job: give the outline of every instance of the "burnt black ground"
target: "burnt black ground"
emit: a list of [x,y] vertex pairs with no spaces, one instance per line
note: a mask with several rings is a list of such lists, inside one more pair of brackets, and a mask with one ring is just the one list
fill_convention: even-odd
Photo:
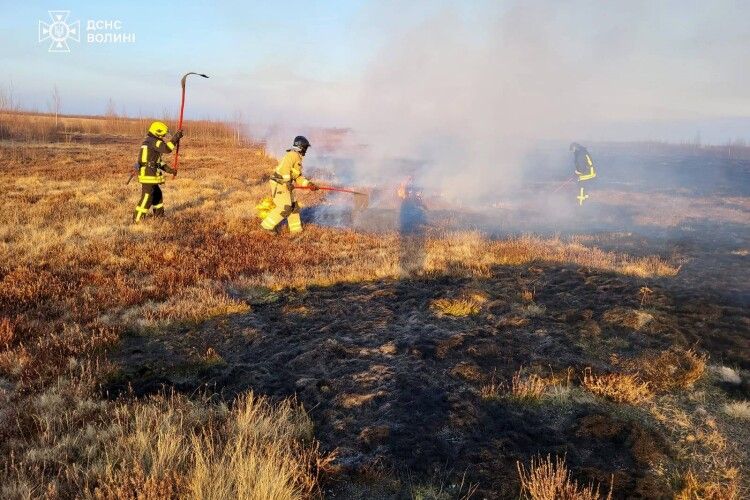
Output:
[[[744,250],[750,249],[749,225],[715,220],[690,220],[675,227],[639,226],[633,223],[636,212],[632,207],[600,208],[600,225],[590,224],[591,246],[638,255],[656,254],[683,264],[678,277],[642,279],[580,267],[535,263],[523,266],[498,266],[484,279],[471,279],[439,275],[283,291],[273,303],[253,304],[251,313],[214,318],[198,325],[172,326],[157,334],[127,336],[112,357],[121,369],[105,388],[111,398],[130,390],[135,397],[171,388],[185,393],[210,392],[229,400],[248,389],[275,398],[296,397],[309,412],[324,450],[338,452],[337,473],[328,478],[325,494],[330,498],[408,498],[414,484],[442,484],[449,496],[457,495],[460,482],[478,485],[477,498],[509,498],[518,495],[516,463],[540,454],[565,455],[576,479],[608,482],[614,474],[617,497],[656,498],[668,495],[668,487],[646,474],[650,458],[673,457],[661,428],[638,414],[578,393],[536,404],[481,398],[480,387],[493,381],[507,381],[520,366],[546,374],[564,374],[571,366],[578,375],[587,367],[602,371],[612,370],[611,355],[628,358],[673,346],[693,347],[710,355],[711,363],[750,369],[750,275]],[[463,215],[448,211],[425,212],[422,207],[404,204],[400,212],[376,207],[363,214],[350,214],[311,207],[302,215],[333,225],[365,223],[373,230],[398,230],[411,244],[424,236],[424,228],[446,219],[448,228]],[[489,299],[478,315],[462,318],[440,317],[430,307],[431,300],[454,296],[467,291],[483,292]],[[614,308],[645,309],[654,319],[638,331],[605,321],[604,314]],[[493,228],[488,237],[502,237],[518,233],[523,216],[508,216],[500,226],[488,213],[476,215],[475,227]],[[723,387],[729,398],[748,399],[750,387]],[[519,298],[522,290],[535,290],[535,310]],[[729,177],[738,171],[724,168],[718,193],[732,183]],[[208,363],[200,356],[212,347],[224,361]],[[645,286],[654,292],[642,304],[640,290]],[[551,226],[543,234],[564,233]]]
[[[507,497],[516,494],[515,462],[539,454],[567,454],[569,464],[582,479],[605,478],[617,473],[619,494],[630,495],[641,489],[646,467],[631,454],[634,437],[627,433],[604,440],[581,435],[582,419],[593,414],[610,415],[608,405],[594,402],[538,404],[482,400],[478,389],[493,379],[508,380],[521,365],[561,374],[569,367],[607,370],[611,353],[626,357],[676,344],[688,347],[698,342],[714,356],[750,368],[750,337],[737,334],[749,320],[746,309],[711,302],[685,300],[682,290],[670,290],[662,280],[645,280],[581,269],[540,265],[495,268],[490,279],[476,280],[446,277],[338,285],[282,294],[278,302],[253,306],[253,313],[213,319],[196,328],[168,331],[157,336],[127,337],[116,357],[123,370],[108,388],[112,396],[130,385],[137,396],[170,387],[185,392],[208,390],[229,399],[248,389],[277,398],[295,396],[307,408],[316,425],[316,436],[327,450],[339,449],[340,478],[366,476],[375,470],[424,480],[446,470],[446,481],[458,482],[463,474],[487,497]],[[462,290],[484,291],[492,299],[477,317],[453,318],[436,316],[429,306],[431,299],[452,296]],[[602,321],[602,314],[615,307],[639,308],[639,289],[646,284],[654,291],[649,308],[656,320],[638,332]],[[536,303],[547,310],[539,316],[529,315],[518,297],[520,289],[537,289]],[[197,356],[210,347],[217,351],[225,363],[210,366]],[[601,334],[590,337],[585,327],[589,316],[601,326]],[[632,433],[659,433],[631,423]],[[344,487],[332,483],[332,499]]]

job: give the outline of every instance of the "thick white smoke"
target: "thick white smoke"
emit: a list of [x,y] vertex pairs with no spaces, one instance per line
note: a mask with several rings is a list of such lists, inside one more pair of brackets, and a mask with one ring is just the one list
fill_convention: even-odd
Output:
[[[381,40],[380,46],[364,65],[365,70],[344,83],[306,81],[295,89],[294,102],[276,103],[288,131],[296,116],[302,122],[353,128],[352,144],[367,147],[348,149],[359,181],[371,184],[400,178],[407,171],[417,173],[425,188],[452,197],[479,197],[513,188],[528,177],[527,153],[539,144],[553,142],[564,156],[569,141],[642,139],[647,137],[621,137],[622,124],[643,121],[708,117],[715,113],[750,112],[747,102],[740,103],[738,81],[750,83],[729,61],[750,48],[750,23],[741,23],[732,15],[733,3],[661,2],[527,1],[519,2],[437,3],[378,2],[363,13],[362,36]],[[316,148],[307,163],[315,164]],[[286,135],[274,145],[289,142]]]

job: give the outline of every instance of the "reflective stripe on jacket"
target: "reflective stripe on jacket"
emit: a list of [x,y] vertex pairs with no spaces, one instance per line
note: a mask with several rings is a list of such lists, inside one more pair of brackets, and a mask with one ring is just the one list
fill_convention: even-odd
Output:
[[139,169],[139,174],[138,179],[141,184],[161,184],[165,182],[164,178],[161,171],[170,169],[161,160],[162,154],[170,153],[175,149],[175,145],[170,141],[158,138],[149,134],[144,140],[139,151],[138,161]]
[[286,184],[292,189],[294,183],[300,186],[307,186],[310,182],[302,174],[302,164],[303,156],[298,152],[293,150],[289,150],[280,161],[272,176],[272,181],[281,184]]

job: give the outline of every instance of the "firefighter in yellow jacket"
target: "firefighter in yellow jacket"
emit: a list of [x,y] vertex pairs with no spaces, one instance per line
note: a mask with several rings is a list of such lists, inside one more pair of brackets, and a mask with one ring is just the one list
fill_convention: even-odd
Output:
[[142,186],[142,193],[134,214],[134,222],[139,222],[152,208],[154,217],[160,217],[164,215],[164,206],[160,185],[166,182],[162,172],[175,173],[173,169],[163,162],[162,155],[170,153],[175,149],[184,133],[180,130],[173,134],[170,141],[165,139],[168,129],[167,125],[157,121],[150,125],[147,135],[140,148],[137,162],[138,180]]
[[298,233],[302,231],[302,225],[299,212],[299,207],[295,199],[294,192],[295,185],[307,187],[313,191],[317,190],[317,186],[302,175],[302,162],[306,152],[310,145],[309,141],[304,136],[296,136],[293,145],[286,153],[274,171],[270,183],[273,202],[275,206],[262,221],[261,225],[266,231],[275,233],[277,226],[286,218],[290,233]]

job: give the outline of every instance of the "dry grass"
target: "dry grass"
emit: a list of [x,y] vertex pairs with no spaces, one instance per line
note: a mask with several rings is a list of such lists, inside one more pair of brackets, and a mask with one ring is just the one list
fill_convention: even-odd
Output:
[[[76,384],[62,380],[30,400],[25,408],[14,415],[25,434],[25,441],[6,444],[13,450],[11,459],[3,465],[0,496],[4,498],[33,498],[42,490],[61,497],[132,498],[307,498],[317,492],[319,473],[324,470],[332,457],[320,454],[312,437],[312,422],[295,402],[288,401],[275,405],[250,393],[237,399],[231,409],[222,403],[203,398],[189,399],[183,396],[159,396],[140,401],[105,402],[90,396],[91,380],[78,377]],[[56,472],[59,466],[65,467],[63,476]]]
[[[517,467],[521,488],[520,496],[525,499],[532,500],[598,500],[602,497],[599,486],[591,484],[584,486],[580,485],[570,477],[564,458],[558,457],[553,461],[549,455],[545,459],[540,457],[532,459],[528,469],[518,461]],[[604,497],[608,500],[612,498],[612,485],[610,485],[610,492]]]
[[250,307],[246,302],[229,297],[219,284],[211,282],[205,282],[197,286],[192,286],[177,290],[173,295],[163,302],[148,302],[125,310],[116,318],[108,318],[115,324],[126,325],[133,330],[140,331],[160,331],[171,325],[189,323],[198,323],[213,317],[250,312]]
[[[62,117],[57,128],[51,127],[52,117],[14,113],[0,113],[0,142],[3,221],[0,225],[0,376],[10,387],[0,423],[0,481],[3,497],[68,496],[97,487],[100,496],[160,497],[199,495],[207,483],[240,496],[253,481],[263,484],[268,474],[277,474],[283,492],[309,493],[317,472],[310,464],[318,459],[308,434],[266,429],[268,438],[260,438],[238,423],[246,415],[264,419],[271,414],[279,427],[294,411],[253,400],[264,411],[250,411],[244,400],[230,410],[217,405],[174,398],[114,403],[102,401],[98,385],[113,373],[104,354],[126,331],[162,331],[171,325],[198,322],[220,315],[248,312],[252,304],[277,301],[282,288],[401,278],[398,234],[369,235],[309,225],[299,239],[269,238],[258,227],[253,208],[268,193],[263,179],[275,164],[262,147],[236,143],[234,131],[220,123],[188,122],[180,176],[164,185],[167,218],[134,226],[129,223],[139,190],[137,184],[124,185],[149,119]],[[476,231],[429,235],[422,272],[467,277],[488,277],[496,266],[542,263],[579,266],[640,277],[673,276],[678,268],[657,257],[638,258],[585,246],[577,241],[528,237],[491,241]],[[434,307],[461,314],[477,313],[483,299],[467,295]],[[543,381],[528,376],[511,382],[510,393],[533,398]],[[323,195],[304,193],[303,203],[313,204]],[[217,353],[205,352],[205,363],[221,362]],[[164,439],[148,441],[149,432]]]
[[725,437],[716,418],[702,407],[692,412],[680,407],[672,396],[661,397],[660,404],[648,407],[651,414],[669,433],[671,444],[676,455],[676,470],[673,474],[676,482],[681,484],[675,493],[677,498],[736,498],[742,482],[741,463],[733,449],[736,445]]
[[457,297],[449,298],[444,298],[433,300],[430,305],[431,309],[440,315],[456,317],[463,317],[476,315],[481,311],[482,307],[489,299],[487,294],[481,291],[475,290],[463,290]]
[[481,397],[486,400],[505,399],[514,400],[520,402],[533,402],[538,401],[548,394],[549,390],[560,386],[565,382],[558,377],[551,375],[547,377],[543,377],[535,373],[529,373],[522,367],[513,374],[509,383],[500,382],[496,382],[494,378],[489,383],[482,386],[480,390]]
[[582,383],[583,387],[594,394],[608,399],[618,403],[638,405],[653,399],[654,394],[648,383],[641,381],[637,375],[616,373],[596,375],[588,368],[583,376]]
[[[152,121],[159,120],[174,124],[176,121],[174,117],[144,117],[134,118],[114,116],[68,116],[60,115],[56,125],[54,115],[39,113],[29,113],[4,110],[0,106],[0,140],[10,140],[24,142],[84,142],[99,141],[103,138],[125,138],[142,135]],[[191,139],[199,144],[207,144],[213,142],[237,144],[240,137],[235,127],[225,122],[205,120],[188,120],[183,123],[183,129]]]
[[441,314],[454,317],[464,317],[478,314],[482,305],[471,299],[466,299],[460,298],[458,299],[437,299],[431,302],[431,308]]
[[739,420],[750,421],[750,401],[735,401],[737,402],[727,403],[723,409],[726,414],[731,417]]
[[603,320],[608,323],[626,327],[635,330],[640,330],[653,320],[653,315],[645,311],[634,309],[621,307],[617,307],[603,313]]
[[674,496],[675,500],[731,500],[740,498],[739,487],[736,472],[730,473],[723,482],[701,480],[697,474],[692,471],[688,471],[683,478],[681,490]]
[[193,406],[181,398],[160,398],[145,404],[125,406],[116,409],[117,429],[105,450],[108,459],[103,478],[96,490],[96,496],[102,498],[135,497],[153,490],[155,499],[162,492],[172,492],[174,496],[206,499],[244,498],[253,499],[288,499],[308,497],[317,489],[317,473],[331,457],[322,457],[312,443],[312,424],[299,407],[288,401],[274,407],[264,399],[249,394],[238,399],[230,411],[221,406],[206,413],[204,408]]
[[728,384],[737,385],[741,384],[742,380],[738,372],[734,369],[730,367],[724,366],[718,366],[713,368],[713,370],[721,381]]
[[704,374],[706,370],[707,355],[698,353],[692,349],[683,349],[676,346],[656,354],[649,354],[620,363],[622,367],[636,375],[643,381],[649,384],[650,388],[658,392],[665,392],[677,389],[687,389],[692,387]]
[[427,270],[470,269],[485,275],[495,265],[521,265],[536,262],[545,262],[555,264],[571,264],[639,277],[676,276],[678,268],[655,256],[636,258],[585,246],[573,238],[569,241],[558,239],[547,239],[526,235],[503,240],[488,241],[475,231],[470,233],[449,234],[442,238],[429,241],[426,263]]

